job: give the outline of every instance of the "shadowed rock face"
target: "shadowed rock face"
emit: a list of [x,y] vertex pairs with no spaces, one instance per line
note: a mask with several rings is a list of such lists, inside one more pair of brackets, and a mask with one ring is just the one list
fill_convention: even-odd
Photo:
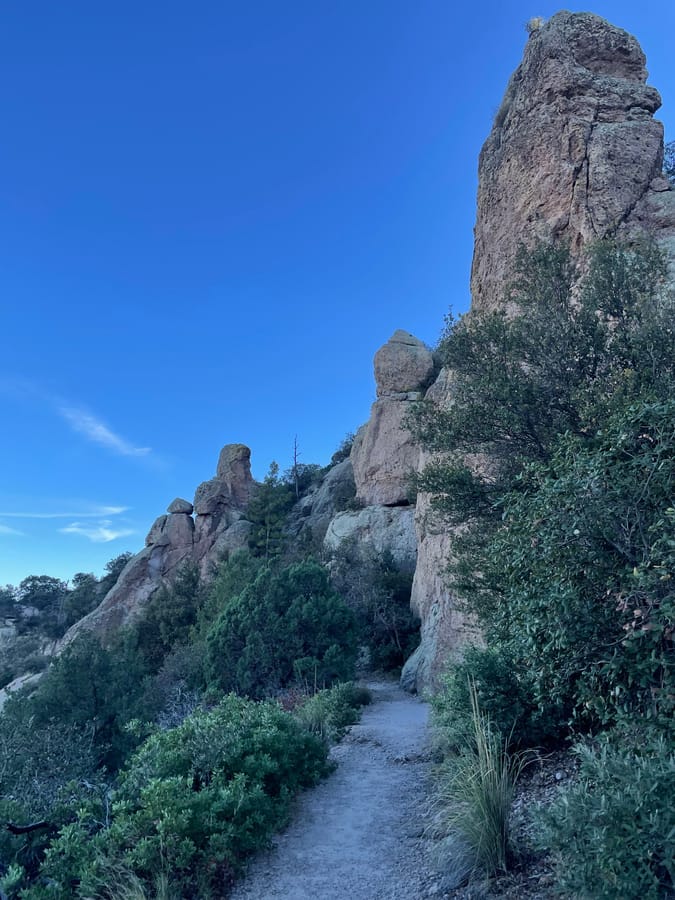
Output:
[[566,240],[575,252],[591,239],[622,232],[629,234],[637,227],[655,231],[669,242],[675,232],[675,198],[661,172],[663,157],[663,126],[652,117],[662,103],[657,89],[646,85],[645,57],[636,39],[592,13],[559,12],[529,38],[522,61],[511,78],[491,132],[480,154],[478,203],[471,285],[473,309],[493,308],[502,302],[519,244],[531,245],[536,239]]

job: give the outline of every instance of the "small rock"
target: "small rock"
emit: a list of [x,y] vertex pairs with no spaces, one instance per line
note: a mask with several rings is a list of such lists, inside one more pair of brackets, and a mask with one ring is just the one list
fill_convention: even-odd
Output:
[[175,498],[167,509],[168,513],[173,514],[179,514],[179,513],[191,515],[193,511],[193,504],[188,501],[181,498]]

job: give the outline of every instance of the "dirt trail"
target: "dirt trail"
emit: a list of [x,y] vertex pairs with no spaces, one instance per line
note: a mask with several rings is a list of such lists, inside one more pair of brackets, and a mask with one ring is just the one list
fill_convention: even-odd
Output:
[[235,887],[233,900],[414,900],[437,895],[438,885],[426,859],[425,842],[421,836],[429,770],[426,704],[400,690],[396,684],[376,682],[368,685],[373,693],[373,703],[364,710],[362,720],[332,752],[339,768],[324,782],[299,798],[291,825],[275,839],[272,849],[254,860],[246,877]]

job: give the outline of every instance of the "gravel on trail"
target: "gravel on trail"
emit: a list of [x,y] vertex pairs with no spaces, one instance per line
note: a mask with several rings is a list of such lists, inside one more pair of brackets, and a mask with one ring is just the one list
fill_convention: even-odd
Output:
[[395,683],[369,682],[374,702],[364,709],[362,719],[331,752],[338,769],[323,783],[299,797],[290,826],[274,839],[272,848],[254,859],[242,881],[233,888],[232,900],[416,900],[439,895],[438,877],[430,863],[424,833],[424,813],[429,786],[428,706],[417,698],[405,693]]

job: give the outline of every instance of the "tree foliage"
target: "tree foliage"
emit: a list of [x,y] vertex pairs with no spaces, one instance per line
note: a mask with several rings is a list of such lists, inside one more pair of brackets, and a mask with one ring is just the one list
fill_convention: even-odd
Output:
[[398,566],[390,549],[379,554],[368,546],[349,538],[342,543],[333,557],[330,571],[333,586],[353,611],[357,621],[360,640],[368,649],[372,666],[377,669],[392,670],[400,669],[419,641],[419,621],[413,613],[410,606],[413,573]]
[[509,308],[493,312],[470,313],[457,320],[449,319],[439,350],[444,363],[452,370],[452,404],[440,411],[434,404],[420,404],[412,426],[427,448],[447,454],[443,460],[429,465],[419,478],[418,487],[436,494],[436,503],[455,523],[476,517],[499,517],[495,501],[509,487],[526,462],[549,459],[561,434],[568,433],[582,440],[589,439],[613,411],[636,399],[667,396],[675,381],[675,303],[668,289],[666,260],[657,246],[647,241],[630,248],[606,240],[593,246],[582,266],[586,273],[580,279],[566,247],[544,245],[519,253],[516,276],[508,292]]
[[269,561],[279,556],[283,549],[283,527],[285,519],[294,501],[294,489],[288,482],[280,477],[278,464],[273,462],[263,482],[257,485],[245,516],[253,524],[249,544],[252,553]]
[[170,585],[164,585],[154,594],[145,608],[141,619],[135,627],[139,648],[152,672],[157,672],[168,654],[177,647],[187,645],[198,617],[205,593],[198,568],[195,564],[188,563],[182,567]]
[[470,523],[455,543],[456,560],[450,572],[454,585],[481,622],[489,644],[510,659],[539,721],[548,721],[553,732],[572,716],[577,725],[608,725],[627,712],[663,724],[671,718],[673,689],[672,500],[675,483],[675,408],[671,399],[675,382],[675,310],[664,257],[655,245],[645,242],[629,247],[605,240],[592,248],[576,273],[565,248],[540,247],[520,256],[518,274],[509,292],[510,312],[473,314],[449,325],[441,346],[445,361],[454,371],[452,406],[438,415],[430,407],[419,417],[420,432],[430,448],[448,452],[447,460],[429,467],[420,480],[453,522]]
[[352,674],[356,653],[356,630],[353,614],[331,587],[326,570],[316,562],[306,561],[277,570],[269,566],[263,567],[253,581],[238,594],[228,599],[206,637],[206,671],[209,680],[224,691],[234,690],[250,697],[260,697],[301,677],[322,686],[337,680],[347,680]]
[[272,831],[286,820],[291,800],[298,791],[317,782],[329,770],[325,745],[273,703],[252,703],[232,694],[210,711],[199,710],[177,728],[152,734],[128,762],[112,799],[110,819],[106,822],[100,804],[83,805],[78,820],[64,827],[47,854],[42,869],[42,881],[50,886],[46,895],[38,884],[21,895],[29,900],[50,896],[59,899],[110,896],[122,879],[136,878],[139,888],[150,887],[160,874],[176,893],[184,897],[219,898],[246,856],[263,846]]

